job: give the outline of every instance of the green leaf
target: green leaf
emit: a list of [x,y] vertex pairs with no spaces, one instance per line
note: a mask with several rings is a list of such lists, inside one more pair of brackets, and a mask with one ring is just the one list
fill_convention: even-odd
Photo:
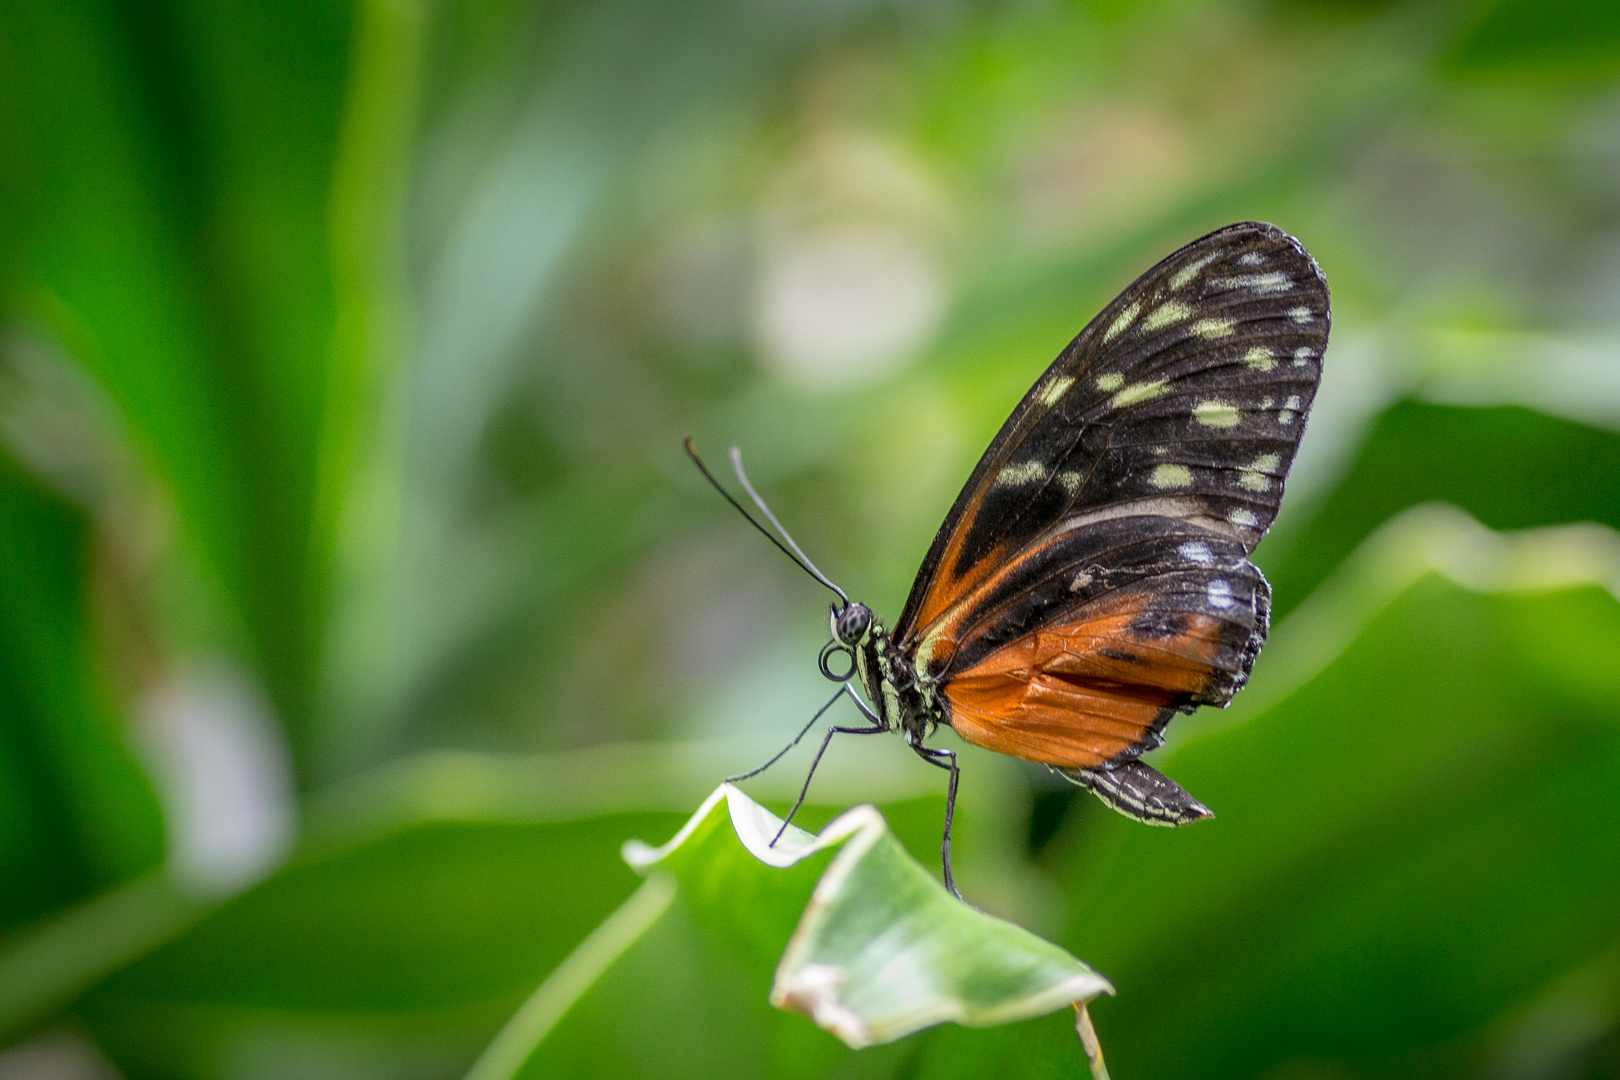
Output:
[[[4,314],[42,327],[99,381],[174,498],[183,538],[196,545],[239,620],[247,651],[295,739],[293,750],[304,766],[322,648],[331,539],[315,521],[321,445],[334,453],[357,423],[355,395],[328,385],[349,376],[331,370],[335,309],[329,215],[352,27],[348,5],[316,0],[274,8],[173,0],[132,19],[115,5],[71,0],[61,4],[8,4],[0,16],[11,74],[0,110],[14,152],[0,162],[0,184],[15,215],[14,289]],[[355,259],[346,258],[341,269],[352,300]],[[364,227],[345,220],[346,244]]]
[[90,602],[85,585],[92,559],[92,530],[82,511],[34,481],[0,448],[0,718],[0,928],[11,929],[37,919],[55,907],[80,900],[154,866],[163,856],[162,824],[154,794],[122,738],[103,694],[95,658]]
[[1611,75],[1620,59],[1620,9],[1606,0],[1498,0],[1481,5],[1481,12],[1457,39],[1444,58],[1447,67],[1457,72],[1548,66],[1570,67]]
[[[687,1026],[704,1023],[692,1014],[693,995],[646,988],[648,980],[681,986],[706,966],[693,952],[733,958],[760,976],[769,971],[771,1005],[804,1013],[852,1049],[885,1044],[944,1021],[975,1026],[1005,1024],[1085,1002],[1112,989],[1105,978],[1060,948],[953,898],[895,839],[877,809],[863,805],[841,815],[817,836],[790,826],[773,846],[781,820],[728,783],[716,789],[672,840],[657,850],[635,841],[625,847],[626,860],[651,874],[648,884],[539,989],[468,1076],[470,1080],[565,1074],[587,1068],[610,1075],[651,1061],[602,1051],[600,1023],[622,1012],[626,996],[643,1004],[679,999]],[[734,1058],[716,1054],[716,1043],[735,1041],[702,1037],[690,1056],[664,1045],[668,1058],[686,1067],[723,1068],[727,1075],[767,1074],[747,1064],[760,1058],[757,1046]],[[783,1075],[817,1075],[839,1057],[822,1044],[811,1057],[799,1057]],[[748,975],[735,971],[719,973],[727,997],[747,992]],[[686,953],[681,970],[650,961],[673,952]],[[779,1064],[791,1058],[778,1045],[764,1054]],[[743,1020],[715,1018],[728,1031]],[[658,884],[666,874],[678,885]]]
[[1061,949],[1008,922],[994,918],[951,897],[893,838],[881,814],[868,804],[846,812],[815,837],[793,827],[772,845],[782,821],[730,785],[721,785],[671,844],[655,851],[640,845],[626,846],[626,858],[642,870],[666,861],[724,799],[738,840],[763,865],[786,869],[826,849],[843,846],[820,880],[778,966],[771,994],[772,1005],[803,1011],[854,1049],[884,1043],[944,1021],[984,1027],[1044,1014],[1113,991],[1105,979]]

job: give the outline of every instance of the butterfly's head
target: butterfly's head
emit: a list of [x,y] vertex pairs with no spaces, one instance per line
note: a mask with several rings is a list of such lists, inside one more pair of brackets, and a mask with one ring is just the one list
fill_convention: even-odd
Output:
[[841,608],[835,605],[831,608],[831,625],[834,636],[844,646],[853,648],[861,644],[869,633],[872,623],[871,610],[863,604],[856,602],[851,602]]

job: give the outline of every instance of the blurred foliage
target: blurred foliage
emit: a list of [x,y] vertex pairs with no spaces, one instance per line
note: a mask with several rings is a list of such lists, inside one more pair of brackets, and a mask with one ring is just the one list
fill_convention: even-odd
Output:
[[[1119,1076],[1594,1078],[1620,1075],[1620,847],[1607,806],[1619,786],[1620,558],[1620,7],[1595,0],[1178,0],[1061,2],[315,0],[276,5],[21,0],[0,6],[0,1033],[0,1075],[250,1078],[461,1075],[532,992],[638,912],[619,841],[669,835],[717,780],[765,759],[821,702],[822,595],[704,491],[679,452],[686,433],[714,456],[736,441],[777,512],[835,580],[892,615],[959,484],[1012,405],[1074,332],[1131,277],[1177,244],[1235,219],[1271,219],[1304,239],[1331,279],[1336,321],[1322,387],[1277,529],[1256,555],[1275,583],[1278,621],[1251,685],[1228,712],[1177,721],[1170,769],[1219,817],[1171,834],[1120,821],[1039,772],[965,748],[960,873],[969,896],[1091,961],[1120,991],[1093,1014]],[[1074,1075],[1073,1024],[1060,1015],[998,1029],[939,1028],[859,1054],[768,1004],[751,963],[679,902],[561,1018],[571,1074],[709,1074],[743,1060],[756,1075]],[[937,858],[939,778],[893,746],[833,746],[807,824],[870,799],[924,866]],[[749,786],[773,807],[790,801],[809,759],[802,750]]]

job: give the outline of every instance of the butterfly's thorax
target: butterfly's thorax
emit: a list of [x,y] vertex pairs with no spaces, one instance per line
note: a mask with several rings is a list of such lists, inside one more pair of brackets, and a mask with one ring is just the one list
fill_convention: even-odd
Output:
[[885,628],[875,622],[865,639],[855,651],[858,674],[885,728],[901,731],[911,745],[918,745],[941,719],[943,713],[937,689],[918,678],[915,667],[903,657]]

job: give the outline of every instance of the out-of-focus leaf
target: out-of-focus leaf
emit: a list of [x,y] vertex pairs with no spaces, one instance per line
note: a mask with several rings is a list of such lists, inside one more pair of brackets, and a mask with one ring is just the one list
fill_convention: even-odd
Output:
[[0,1043],[22,1036],[47,1021],[109,975],[178,936],[207,912],[214,899],[192,894],[177,877],[159,869],[104,892],[83,903],[58,912],[8,939],[0,956]]
[[1515,406],[1474,408],[1405,401],[1382,413],[1341,481],[1306,520],[1279,531],[1260,548],[1257,557],[1274,589],[1274,613],[1278,618],[1302,602],[1354,548],[1382,524],[1409,507],[1432,501],[1456,504],[1489,528],[1509,530],[1589,520],[1620,529],[1620,487],[1613,474],[1620,457],[1620,435]]
[[1499,0],[1481,5],[1481,11],[1458,38],[1445,57],[1448,68],[1459,71],[1549,65],[1573,65],[1611,74],[1620,63],[1620,9],[1605,0]]
[[163,855],[162,823],[155,797],[110,715],[96,663],[86,582],[92,558],[92,532],[81,511],[41,487],[0,449],[0,718],[0,928],[13,928],[153,867]]
[[86,0],[58,4],[7,4],[3,19],[17,115],[6,129],[19,144],[4,162],[17,220],[16,295],[10,313],[46,325],[104,387],[175,498],[186,534],[196,539],[245,627],[248,647],[281,714],[298,735],[306,733],[316,684],[329,554],[315,536],[314,504],[320,426],[345,422],[324,412],[334,321],[327,213],[350,31],[348,6],[319,0],[268,9],[249,4],[168,3],[136,10]]
[[[1342,653],[1331,647],[1319,672],[1251,720],[1184,746],[1164,766],[1218,814],[1207,828],[1161,832],[1097,816],[1065,857],[1073,899],[1067,943],[1092,955],[1122,990],[1118,1000],[1098,1008],[1098,1026],[1116,1066],[1134,1076],[1253,1076],[1291,1061],[1336,1062],[1354,1071],[1448,1047],[1458,1054],[1490,1019],[1519,1005],[1620,934],[1620,819],[1605,810],[1620,794],[1620,602],[1602,586],[1551,585],[1574,578],[1614,582],[1620,546],[1607,530],[1575,529],[1505,541],[1482,530],[1413,518],[1404,563],[1434,551],[1446,573],[1431,571],[1397,593]],[[1306,608],[1274,633],[1313,635],[1312,618],[1344,614]]]
[[[603,1013],[620,994],[664,1006],[672,985],[715,979],[735,994],[770,975],[770,1003],[805,1013],[852,1048],[888,1043],[944,1020],[979,1026],[1003,1024],[1081,1003],[1111,989],[1105,979],[1062,950],[1015,926],[957,902],[903,850],[873,806],[856,807],[815,836],[793,826],[772,846],[782,821],[729,785],[720,786],[667,845],[656,850],[639,843],[625,845],[628,861],[655,874],[673,874],[678,889],[656,902],[639,895],[629,911],[647,910],[647,918],[615,917],[636,927],[633,933],[605,934],[589,943],[590,977],[569,980],[569,1001],[552,985],[543,986],[470,1074],[470,1080],[565,1074],[629,1075],[651,1064],[593,1037]],[[679,1076],[697,1068],[717,1068],[725,1075],[820,1075],[842,1058],[823,1043],[816,1054],[795,1057],[766,1033],[792,1030],[761,1017],[760,1029],[735,1040],[698,1035],[707,1048],[695,1058],[673,1054]],[[693,936],[746,972],[713,973],[713,960],[686,959],[686,970],[655,970],[649,958]],[[666,983],[666,988],[633,987],[629,974]],[[880,1070],[891,1058],[864,1057],[859,1064]],[[661,1017],[660,1028],[681,1021]]]

